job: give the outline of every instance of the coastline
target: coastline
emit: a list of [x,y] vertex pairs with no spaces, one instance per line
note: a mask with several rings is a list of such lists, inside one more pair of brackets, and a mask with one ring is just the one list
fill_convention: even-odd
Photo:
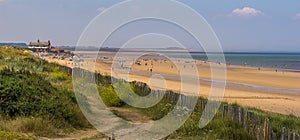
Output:
[[[260,109],[269,112],[284,114],[288,115],[291,114],[300,117],[300,96],[296,94],[292,94],[286,93],[285,89],[300,89],[300,72],[284,71],[284,75],[282,72],[275,71],[275,69],[267,68],[262,68],[259,72],[257,68],[232,65],[227,68],[227,79],[222,79],[230,81],[227,83],[236,82],[235,84],[227,84],[223,99],[224,102],[232,103],[236,103],[242,106]],[[144,64],[138,65],[131,65],[134,70],[138,70],[147,74],[140,74],[132,72],[129,73],[128,81],[138,81],[146,83],[152,88],[159,88],[160,83],[154,84],[151,85],[151,81],[154,78],[150,76],[151,72],[147,71],[148,67]],[[98,58],[95,67],[96,67],[96,71],[101,73],[111,75],[111,59],[115,54],[111,52],[101,52],[101,56],[107,56],[109,59]],[[157,63],[153,62],[154,68],[153,73],[167,74],[173,76],[178,77],[178,73],[174,72],[177,70],[170,70],[169,65],[168,67],[169,62],[163,63],[162,67]],[[201,73],[199,73],[199,79],[203,78],[210,80],[209,64],[201,61],[196,61],[197,65]],[[166,83],[166,89],[180,92],[181,82],[175,79],[165,79]],[[209,97],[211,88],[209,81],[205,84],[200,82],[200,91],[199,95],[205,98]],[[48,62],[54,62],[71,67],[72,67],[72,63],[65,60],[61,60],[49,58],[45,58]],[[84,58],[84,62],[80,63],[80,67],[84,67],[88,69],[94,66],[91,58]],[[259,90],[251,88],[251,84],[263,87],[272,87],[282,89],[281,91],[275,90],[277,92],[273,92],[267,89]],[[241,83],[245,85],[239,87],[236,85]],[[295,93],[299,93],[296,90]]]

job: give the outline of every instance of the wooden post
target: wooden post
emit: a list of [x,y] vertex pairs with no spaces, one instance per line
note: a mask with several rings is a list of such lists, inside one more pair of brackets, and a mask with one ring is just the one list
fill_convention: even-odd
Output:
[[295,131],[292,136],[292,139],[295,140],[296,140],[296,136]]
[[[255,122],[254,113],[253,112],[249,112],[249,120],[251,124],[251,131],[254,135],[254,131],[256,126]],[[250,129],[250,128],[249,126],[249,131]],[[249,124],[247,125],[250,126]]]
[[290,140],[291,140],[291,133],[288,129],[287,131],[287,139]]
[[276,140],[277,138],[277,136],[275,132],[273,130],[272,133],[271,140]]
[[238,110],[238,114],[239,124],[243,126],[244,125],[243,121],[244,123],[244,112],[243,108],[239,107]]
[[225,113],[226,108],[225,110],[226,106],[227,105],[223,105],[222,110],[222,119],[224,120],[226,114]]
[[281,136],[281,140],[285,140],[285,127],[282,128]]
[[203,100],[202,103],[201,108],[202,106],[202,111],[204,111],[206,105],[206,101]]
[[264,125],[264,140],[267,140],[267,134],[268,136],[267,129],[267,124],[268,126],[267,122],[268,124],[267,118],[265,118]]
[[178,100],[178,105],[181,106],[182,106],[182,94],[180,94]]
[[112,135],[111,140],[115,140],[115,137],[113,132]]
[[249,134],[249,121],[248,123],[249,119],[249,113],[247,110],[245,113],[244,123],[244,127]]
[[231,120],[234,120],[235,118],[235,106],[231,106]]
[[270,124],[270,121],[268,117],[267,119],[267,139],[270,140],[271,140],[272,132]]

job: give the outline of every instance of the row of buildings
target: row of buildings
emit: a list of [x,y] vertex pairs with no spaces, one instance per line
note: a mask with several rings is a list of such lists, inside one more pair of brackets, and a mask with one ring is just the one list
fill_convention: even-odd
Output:
[[28,46],[28,48],[34,51],[39,52],[56,52],[61,53],[59,52],[64,52],[64,49],[62,48],[56,48],[51,45],[51,41],[49,40],[46,42],[42,42],[39,40],[36,42],[30,42]]

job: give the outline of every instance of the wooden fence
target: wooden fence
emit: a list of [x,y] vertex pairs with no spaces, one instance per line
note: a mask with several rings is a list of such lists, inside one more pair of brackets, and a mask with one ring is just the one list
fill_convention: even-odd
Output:
[[[219,113],[214,117],[218,117],[221,119],[229,119],[237,123],[245,129],[248,133],[254,137],[259,140],[300,140],[300,135],[290,131],[283,127],[280,132],[274,132],[271,127],[269,118],[266,118],[260,115],[250,111],[244,109],[244,108],[234,105],[225,104],[221,104],[219,108]],[[95,74],[83,69],[76,68],[72,70],[70,67],[60,66],[60,70],[64,71],[70,75],[72,75],[72,72],[76,72],[75,74],[81,76],[79,77],[91,78],[91,80],[95,80],[97,84],[101,83],[102,84],[111,84],[115,79],[108,76],[104,76],[98,73]],[[165,93],[161,92],[150,92],[152,93],[160,94],[159,96],[163,96],[172,103],[179,102],[182,104],[189,105],[190,100],[188,99],[191,97],[181,94],[175,93],[171,91],[166,91]],[[139,82],[132,82],[139,91],[147,91],[152,90],[145,83]],[[197,109],[204,110],[208,101],[200,98],[196,106]]]

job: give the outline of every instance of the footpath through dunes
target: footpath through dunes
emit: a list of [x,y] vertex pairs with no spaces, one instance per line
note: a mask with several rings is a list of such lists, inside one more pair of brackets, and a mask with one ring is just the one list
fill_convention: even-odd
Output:
[[38,137],[37,139],[42,140],[109,140],[109,137],[107,137],[102,134],[96,130],[94,129],[86,129],[88,130],[83,130],[77,131],[73,133],[69,134],[57,134],[59,135],[55,138]]
[[[276,71],[275,69],[265,68],[258,69],[250,67],[236,66],[230,65],[232,66],[227,66],[227,75],[225,92],[223,100],[225,102],[232,103],[236,103],[243,106],[255,108],[270,112],[289,115],[290,114],[300,117],[300,72],[284,71]],[[154,57],[151,57],[146,60],[140,59],[140,65],[134,64],[126,65],[124,67],[132,68],[129,72],[128,81],[138,81],[146,83],[152,88],[156,89],[159,88],[159,84],[154,85],[151,81],[154,77],[151,76],[154,74],[161,74],[164,78],[167,90],[180,91],[181,83],[178,74],[178,69],[175,67],[173,62],[169,60],[160,60]],[[90,58],[82,58],[86,61],[79,64],[81,68],[91,69],[94,65],[96,71],[101,73],[111,75],[111,67],[115,53],[111,52],[101,52],[103,57],[99,57],[95,66],[93,60]],[[199,96],[209,98],[211,87],[210,88],[211,80],[210,64],[202,61],[196,61],[197,67],[199,72],[200,86],[200,91]],[[175,59],[178,66],[187,69],[192,66],[184,60],[180,59]],[[64,60],[46,58],[49,62],[54,62],[72,67],[71,63]],[[132,60],[131,57],[135,55],[129,52],[125,58],[121,58],[125,64],[125,61]],[[148,71],[151,67],[152,72]],[[219,79],[220,81],[224,81],[224,79]]]
[[[62,134],[57,134],[57,137],[54,138],[38,137],[39,140],[109,140],[111,139],[98,131],[99,130],[93,129],[87,129],[85,130],[81,130],[73,132],[75,133],[66,134],[60,133]],[[152,121],[151,118],[148,117],[136,110],[132,110],[131,108],[123,108],[111,107],[110,110],[116,115],[122,118],[122,119],[136,123],[147,123]],[[113,124],[112,122],[111,125]]]

